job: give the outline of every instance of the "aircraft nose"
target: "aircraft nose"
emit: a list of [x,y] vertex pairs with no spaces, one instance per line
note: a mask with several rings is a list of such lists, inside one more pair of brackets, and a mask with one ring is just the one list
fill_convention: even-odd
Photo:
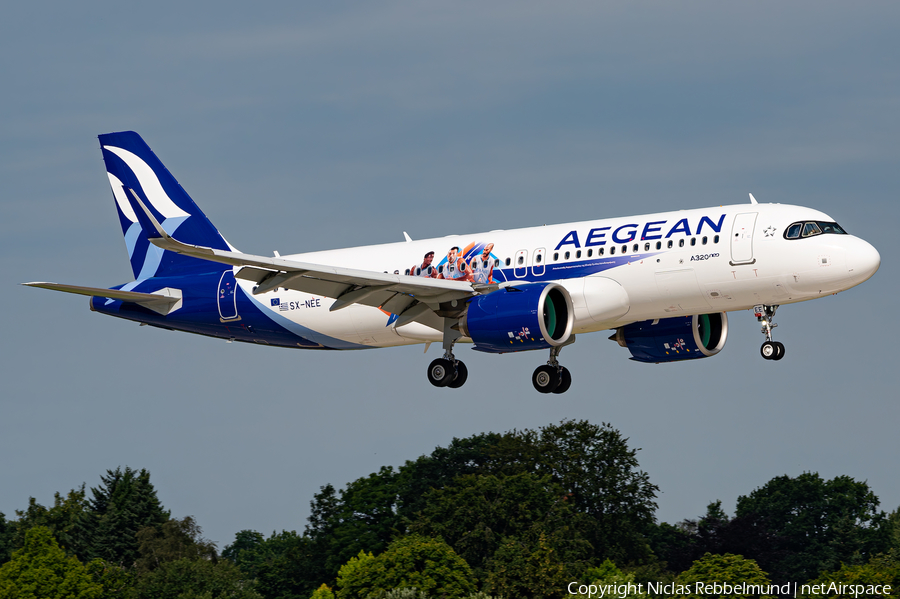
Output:
[[854,245],[848,254],[848,265],[854,278],[861,282],[866,280],[873,276],[880,266],[881,260],[879,252],[870,244],[859,239],[860,243]]

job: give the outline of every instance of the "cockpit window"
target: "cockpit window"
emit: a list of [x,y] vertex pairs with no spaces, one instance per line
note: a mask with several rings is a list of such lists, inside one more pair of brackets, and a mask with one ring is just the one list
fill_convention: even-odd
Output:
[[819,225],[823,233],[846,234],[846,233],[837,223],[833,223],[819,222]]
[[784,236],[787,239],[796,239],[801,237],[805,238],[823,234],[847,234],[836,222],[812,221],[800,222],[791,224],[785,231]]
[[821,230],[816,223],[812,222],[808,222],[804,224],[803,237],[807,237],[816,235],[821,234]]

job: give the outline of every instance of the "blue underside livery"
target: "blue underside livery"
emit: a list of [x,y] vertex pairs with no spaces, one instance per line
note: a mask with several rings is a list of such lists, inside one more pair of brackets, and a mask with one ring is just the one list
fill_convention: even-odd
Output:
[[230,319],[210,318],[221,314],[217,301],[218,287],[223,271],[170,277],[158,277],[121,286],[114,289],[151,293],[167,287],[182,290],[182,307],[168,315],[162,315],[136,304],[99,297],[92,297],[91,306],[95,311],[164,328],[238,341],[292,348],[331,349],[347,349],[362,348],[366,346],[350,344],[321,334],[293,323],[287,328],[281,317],[278,322],[263,312],[258,301],[249,297],[239,288],[235,289],[236,316]]

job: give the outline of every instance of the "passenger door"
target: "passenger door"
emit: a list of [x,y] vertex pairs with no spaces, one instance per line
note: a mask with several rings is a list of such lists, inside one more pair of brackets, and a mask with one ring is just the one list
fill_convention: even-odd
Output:
[[753,255],[753,236],[755,224],[758,213],[744,213],[736,215],[733,226],[731,240],[731,265],[746,264],[751,264],[755,261]]

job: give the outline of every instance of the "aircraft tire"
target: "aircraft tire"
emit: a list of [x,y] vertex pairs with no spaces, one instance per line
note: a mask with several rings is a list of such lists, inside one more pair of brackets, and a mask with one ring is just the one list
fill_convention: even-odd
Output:
[[771,359],[776,360],[781,360],[784,356],[785,352],[785,348],[783,343],[779,342],[774,342],[776,349],[776,355]]
[[431,362],[427,371],[427,376],[430,383],[437,387],[443,387],[447,386],[452,382],[455,375],[455,370],[452,363],[448,360],[442,358],[438,358]]
[[549,365],[541,365],[534,372],[532,378],[533,385],[536,390],[541,393],[551,393],[560,385],[561,378],[556,368]]
[[559,374],[560,374],[560,382],[558,386],[553,391],[554,394],[561,394],[566,392],[570,387],[572,382],[572,378],[570,373],[567,368],[561,367]]
[[769,360],[775,359],[777,355],[778,351],[776,346],[774,342],[767,341],[762,344],[760,351],[761,355],[764,359]]
[[466,365],[461,361],[456,361],[456,371],[454,377],[446,386],[450,388],[457,388],[461,387],[465,384],[468,375]]

